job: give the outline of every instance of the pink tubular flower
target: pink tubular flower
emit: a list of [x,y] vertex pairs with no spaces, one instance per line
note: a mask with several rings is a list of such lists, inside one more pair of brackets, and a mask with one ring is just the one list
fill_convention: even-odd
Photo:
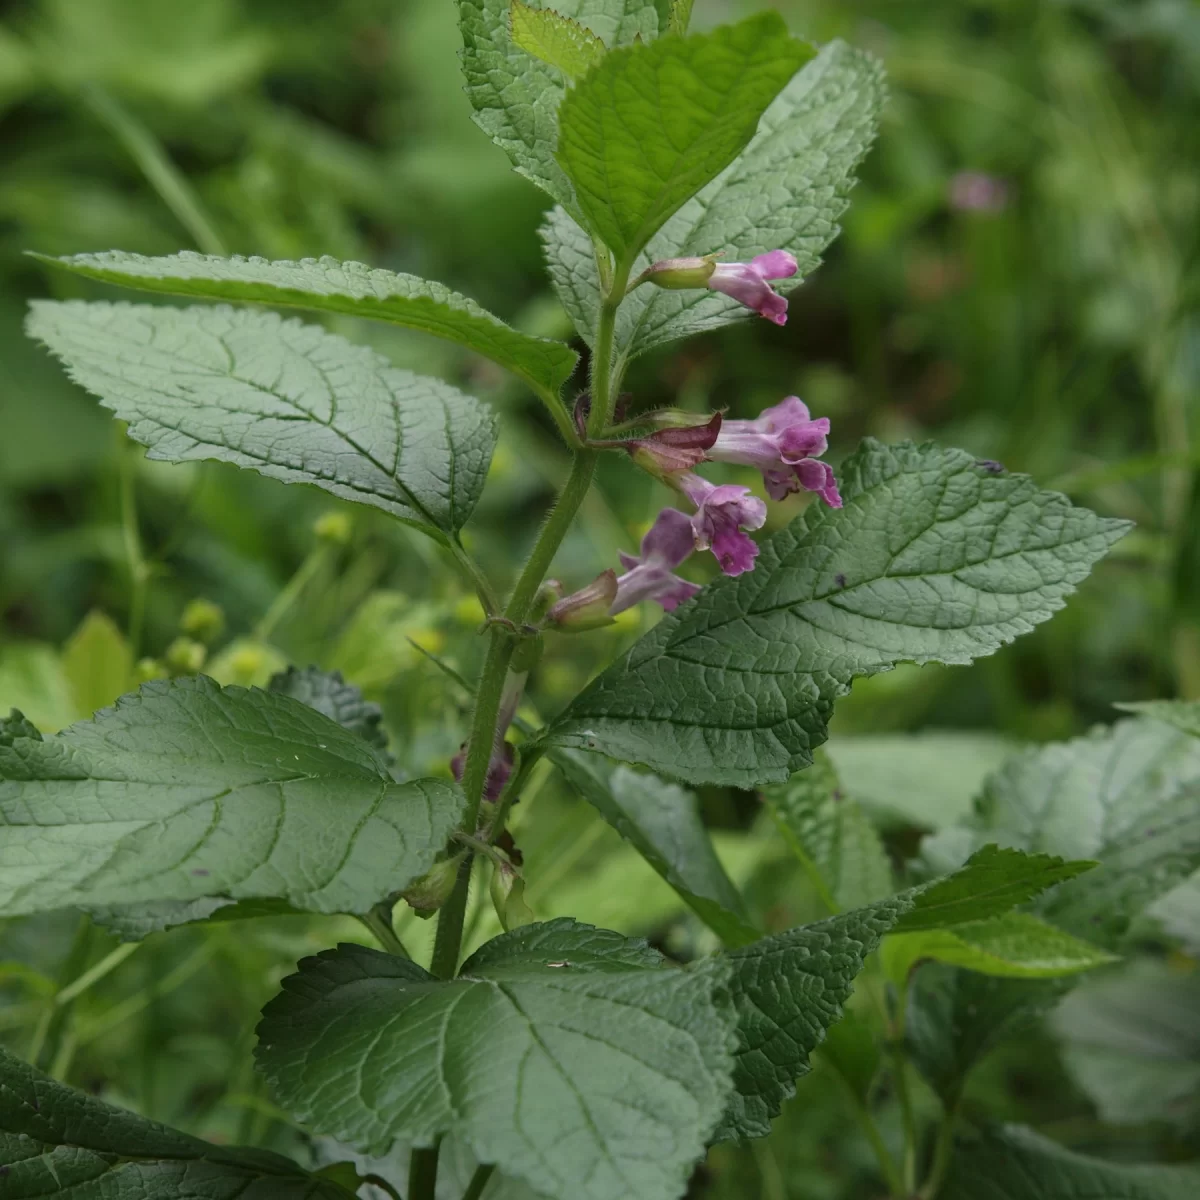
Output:
[[767,281],[789,278],[796,274],[798,267],[795,257],[783,250],[773,250],[756,257],[748,263],[717,264],[707,282],[708,287],[728,295],[765,318],[781,326],[786,324],[788,301],[773,290]]
[[748,488],[738,485],[714,485],[697,475],[686,473],[679,476],[677,483],[680,489],[698,508],[690,523],[696,549],[712,549],[725,575],[735,576],[752,570],[759,551],[757,546],[744,530],[762,528],[768,512],[764,502],[751,494]]
[[808,407],[797,397],[791,395],[778,404],[766,409],[754,420],[725,421],[707,456],[713,460],[752,466],[761,470],[770,498],[780,500],[801,488],[818,493],[829,506],[839,508],[842,502],[832,468],[818,459],[826,450],[830,423],[827,418],[812,419]]
[[692,552],[695,547],[692,520],[675,508],[664,508],[642,541],[640,558],[620,552],[619,556],[626,573],[618,578],[616,594],[610,609],[610,614],[615,615],[646,599],[655,599],[668,613],[690,599],[701,589],[697,586],[672,573]]

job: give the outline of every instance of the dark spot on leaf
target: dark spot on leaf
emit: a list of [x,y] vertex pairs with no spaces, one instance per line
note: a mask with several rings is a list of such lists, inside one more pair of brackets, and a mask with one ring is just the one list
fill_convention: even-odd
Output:
[[835,575],[835,582],[839,588],[844,588],[846,585],[846,578],[845,574],[840,572]]
[[995,460],[982,459],[976,461],[975,465],[986,472],[993,474],[1000,474],[1005,472],[1004,466],[999,462]]
[[210,869],[200,868],[195,868],[190,872],[195,876],[208,876],[210,873]]

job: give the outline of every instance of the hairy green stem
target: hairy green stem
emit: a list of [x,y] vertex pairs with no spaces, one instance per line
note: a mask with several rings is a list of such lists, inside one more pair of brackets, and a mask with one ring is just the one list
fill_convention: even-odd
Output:
[[495,1169],[493,1164],[478,1166],[462,1196],[462,1200],[479,1200],[492,1176]]
[[484,611],[490,617],[497,613],[500,606],[490,582],[479,566],[456,539],[448,544],[448,548],[457,565],[474,588]]
[[589,438],[598,437],[612,421],[617,391],[620,385],[621,373],[613,371],[614,338],[617,312],[626,292],[630,271],[630,264],[622,262],[617,265],[601,306],[591,362],[591,406],[587,426]]

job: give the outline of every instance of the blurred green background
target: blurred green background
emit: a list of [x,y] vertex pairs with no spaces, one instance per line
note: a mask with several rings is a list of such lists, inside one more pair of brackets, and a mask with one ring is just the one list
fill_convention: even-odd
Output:
[[[463,734],[466,699],[417,648],[433,651],[469,675],[478,659],[478,608],[431,546],[376,514],[211,464],[180,468],[147,463],[103,411],[21,334],[28,297],[113,297],[114,292],[46,270],[23,252],[199,250],[283,258],[328,254],[442,280],[530,333],[572,334],[540,268],[541,197],[472,124],[457,70],[454,5],[444,0],[29,0],[0,7],[0,710],[16,704],[48,731],[80,719],[147,674],[203,668],[224,682],[262,683],[287,660],[340,669],[383,705],[400,768],[443,773]],[[748,417],[792,392],[832,420],[834,465],[866,434],[961,445],[1137,526],[1054,621],[971,669],[900,670],[859,687],[839,709],[834,735],[953,728],[980,732],[956,776],[959,808],[1008,742],[1064,738],[1113,717],[1112,702],[1200,693],[1200,447],[1200,3],[1180,0],[781,0],[792,30],[821,42],[840,35],[885,60],[892,91],[880,137],[828,260],[793,297],[787,329],[753,321],[640,359],[627,381],[638,405],[674,404]],[[248,1059],[256,1010],[297,955],[359,932],[328,921],[277,920],[156,936],[81,998],[55,1073],[203,1134],[294,1147],[298,1135],[258,1089]],[[596,816],[540,771],[516,818],[534,909],[655,936],[681,955],[709,947],[668,890]],[[491,480],[467,541],[500,581],[517,565],[567,463],[535,401],[490,366],[437,342],[348,318],[326,324],[409,367],[448,378],[500,408],[504,429]],[[818,1072],[768,1143],[714,1155],[697,1196],[870,1196],[867,1150],[849,1133],[834,1092],[815,1107]],[[107,935],[66,917],[7,923],[0,947],[0,1036],[24,1050],[54,987],[113,949]],[[701,798],[725,858],[767,922],[782,927],[811,915],[809,898],[747,796],[715,792]],[[632,548],[665,497],[621,461],[610,462],[555,570],[573,588]],[[554,710],[636,633],[647,612],[605,633],[551,645],[530,698],[530,716]],[[1051,1096],[1047,1120],[1079,1121],[1088,1104],[1036,1046],[986,1083],[1019,1113]],[[763,5],[697,0],[694,28],[743,14]],[[186,611],[200,597],[221,607],[222,630]],[[912,829],[888,827],[897,855],[912,845]],[[475,938],[496,929],[484,893]],[[781,524],[805,501],[771,512]]]

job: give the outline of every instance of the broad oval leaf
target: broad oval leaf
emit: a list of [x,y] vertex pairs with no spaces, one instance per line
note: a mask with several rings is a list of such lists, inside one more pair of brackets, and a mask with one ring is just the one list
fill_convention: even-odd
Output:
[[444,383],[393,367],[378,354],[321,329],[269,313],[223,306],[180,308],[128,304],[34,301],[27,326],[30,335],[44,343],[66,366],[68,374],[129,425],[131,437],[149,447],[149,457],[174,462],[216,458],[286,482],[314,484],[337,496],[377,507],[446,541],[455,535],[470,515],[482,490],[496,437],[495,417],[486,406]]
[[1149,1121],[1166,1120],[1185,1130],[1193,1128],[1200,1111],[1200,975],[1191,964],[1175,964],[1144,957],[1123,968],[1084,982],[1060,1003],[1049,1024],[1059,1038],[1064,1061],[1079,1086],[1093,1101],[1102,1120],[1109,1124],[1142,1125]]
[[719,581],[663,620],[579,695],[544,735],[549,743],[603,753],[690,782],[752,787],[781,780],[812,761],[812,752],[825,738],[833,703],[857,677],[879,673],[901,662],[962,664],[992,652],[1053,614],[1127,525],[1072,506],[1063,495],[1039,490],[1028,476],[995,473],[962,451],[907,444],[889,447],[870,439],[842,468],[844,508],[813,507],[763,543],[755,572]]
[[475,1156],[551,1195],[591,1200],[676,1200],[722,1111],[729,1086],[732,1012],[718,1004],[723,969],[713,964],[687,970],[668,966],[643,944],[561,920],[502,935],[466,962],[458,979],[441,982],[410,961],[349,945],[305,960],[266,1009],[259,1030],[258,1062],[280,1100],[308,1124],[366,1151],[384,1150],[397,1136],[426,1146],[446,1132],[468,1144]]
[[1009,1126],[957,1146],[949,1175],[938,1195],[945,1200],[1063,1200],[1067,1197],[1101,1200],[1193,1200],[1200,1192],[1200,1168],[1195,1166],[1135,1165],[1107,1161],[1075,1153],[1022,1127]]
[[[822,254],[839,232],[838,222],[847,206],[857,167],[873,142],[884,98],[883,71],[875,58],[835,40],[799,71],[767,109],[750,144],[728,168],[680,209],[654,236],[634,267],[635,274],[657,259],[722,251],[729,260],[746,260],[772,249],[787,249],[798,261],[797,275],[782,287],[791,289],[820,264]],[[629,294],[618,313],[616,339],[618,355],[627,359],[670,341],[748,318],[750,312],[731,298],[706,289],[675,291],[643,286]],[[595,257],[588,234],[562,209],[550,212],[542,231],[551,278],[563,304],[582,335],[590,339],[595,328],[600,299]]]
[[87,721],[44,741],[18,736],[0,745],[0,916],[64,907],[191,902],[213,897],[277,899],[316,912],[361,912],[425,872],[442,849],[465,804],[454,784],[430,779],[401,784],[392,781],[384,758],[363,739],[291,697],[218,685],[204,676],[150,684]]
[[678,893],[698,917],[729,946],[745,945],[761,936],[750,924],[741,897],[719,861],[698,813],[696,796],[657,777],[614,766],[602,757],[558,749],[549,756],[575,789],[606,819]]
[[[565,82],[559,70],[533,56],[512,41],[510,21],[510,0],[457,0],[463,44],[462,67],[476,123],[508,154],[516,169],[569,209],[574,210],[574,192],[569,180],[553,156],[558,136],[558,113],[565,91]],[[553,4],[540,5],[578,22],[610,47],[653,41],[660,29],[655,4],[640,0],[554,0]]]
[[153,257],[118,251],[58,257],[32,255],[42,262],[108,283],[148,291],[237,302],[253,302],[325,311],[389,322],[458,343],[494,361],[543,391],[557,392],[573,371],[579,356],[565,344],[520,333],[469,299],[437,282],[329,257],[292,261],[238,256],[224,258],[185,251],[172,256]]
[[351,1200],[353,1194],[331,1180],[315,1176],[284,1157],[258,1149],[215,1145],[126,1111],[56,1081],[0,1048],[0,1170],[4,1200],[44,1200],[90,1196],[113,1200],[177,1200],[182,1196],[202,1196],[207,1200]]
[[560,108],[557,161],[573,182],[576,202],[585,222],[621,261],[631,262],[668,218],[725,168],[752,138],[763,112],[792,76],[816,53],[809,45],[791,37],[778,14],[768,12],[703,35],[664,38],[650,44],[614,49],[568,93]]
[[1063,886],[1039,904],[1038,913],[1069,932],[1110,949],[1120,944],[1134,918],[1200,866],[1200,740],[1165,723],[1147,718],[1123,721],[1075,740],[1022,752],[989,777],[971,815],[963,824],[926,839],[921,851],[927,863],[940,871],[952,868],[979,843],[997,841],[1009,846],[1098,859],[1100,868]]

